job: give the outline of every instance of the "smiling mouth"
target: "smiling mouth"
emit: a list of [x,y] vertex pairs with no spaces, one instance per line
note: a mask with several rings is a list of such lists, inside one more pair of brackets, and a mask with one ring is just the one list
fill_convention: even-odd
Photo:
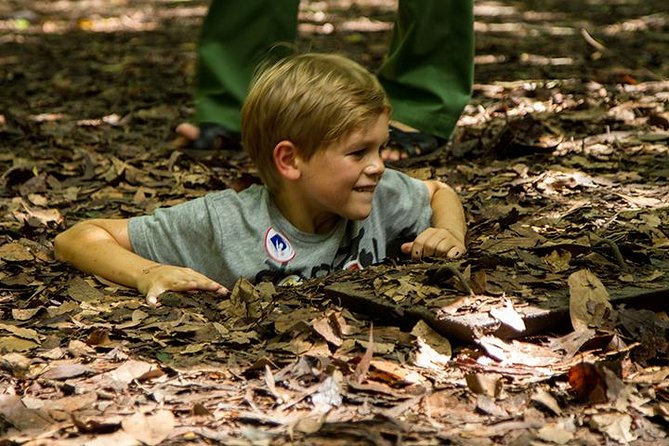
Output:
[[376,187],[377,186],[363,186],[359,187],[354,187],[353,190],[357,192],[362,192],[373,193]]

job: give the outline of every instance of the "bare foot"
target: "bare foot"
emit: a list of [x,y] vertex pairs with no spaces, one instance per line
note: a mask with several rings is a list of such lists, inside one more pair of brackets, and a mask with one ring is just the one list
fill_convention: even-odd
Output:
[[189,123],[182,123],[177,126],[175,130],[178,136],[183,138],[189,141],[195,141],[199,136],[200,132],[199,127]]
[[381,151],[381,158],[385,161],[395,161],[407,158],[408,154],[397,149],[390,148],[386,148]]
[[[395,161],[408,158],[409,156],[407,153],[396,148],[386,148],[381,151],[381,156],[384,161]],[[391,120],[389,124],[393,127],[406,132],[418,132],[418,130],[412,127],[395,120]]]
[[175,128],[175,132],[177,136],[173,142],[172,140],[172,147],[175,149],[180,149],[190,147],[196,141],[199,136],[200,132],[199,127],[189,123],[181,123]]

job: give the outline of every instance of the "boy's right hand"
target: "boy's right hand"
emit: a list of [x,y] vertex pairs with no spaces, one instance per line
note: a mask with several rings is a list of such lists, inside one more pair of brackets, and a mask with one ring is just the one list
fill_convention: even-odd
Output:
[[152,306],[157,305],[159,295],[166,291],[189,291],[198,290],[213,291],[224,295],[228,293],[228,290],[220,284],[210,279],[204,275],[189,268],[180,267],[168,265],[155,265],[141,271],[141,275],[137,284],[137,289],[146,296],[147,303]]

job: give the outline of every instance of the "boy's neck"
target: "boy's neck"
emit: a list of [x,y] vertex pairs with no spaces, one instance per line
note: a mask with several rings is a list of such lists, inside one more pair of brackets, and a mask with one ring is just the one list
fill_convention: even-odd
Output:
[[289,221],[296,229],[306,233],[325,234],[333,230],[342,217],[331,213],[314,214],[305,204],[307,202],[302,197],[283,188],[282,190],[272,193],[271,198],[278,209],[285,219]]

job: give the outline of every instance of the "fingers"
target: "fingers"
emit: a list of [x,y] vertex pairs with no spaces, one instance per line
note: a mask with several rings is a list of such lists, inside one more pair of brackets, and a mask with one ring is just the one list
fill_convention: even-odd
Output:
[[154,271],[146,280],[149,286],[143,289],[149,289],[146,293],[146,298],[147,304],[154,306],[158,304],[158,299],[161,294],[166,291],[176,291],[176,292],[197,290],[210,291],[223,295],[227,294],[228,290],[222,285],[191,269],[165,266]]
[[158,296],[156,295],[147,295],[146,298],[146,303],[151,307],[156,307],[158,304]]
[[418,236],[414,242],[403,244],[401,248],[403,253],[410,254],[413,260],[418,260],[425,257],[445,257],[453,259],[461,257],[466,251],[465,246],[447,230],[439,228],[430,228]]
[[423,256],[423,246],[421,242],[420,243],[417,238],[416,241],[412,242],[405,243],[401,245],[401,250],[405,255],[410,255],[413,260],[420,260]]
[[146,301],[149,306],[154,307],[158,306],[158,297],[166,290],[160,286],[155,285],[150,288],[146,294]]
[[455,246],[448,250],[446,256],[449,258],[456,259],[460,257],[464,254],[464,250],[462,249],[458,246]]
[[146,296],[146,301],[148,305],[154,307],[158,305],[158,299],[160,295],[166,291],[190,291],[199,290],[216,292],[218,294],[227,295],[229,291],[228,289],[217,283],[207,279],[207,283],[200,283],[194,280],[183,282],[174,281],[171,285],[166,288],[160,286],[156,286],[149,291]]
[[218,283],[211,280],[203,276],[204,277],[198,278],[186,277],[173,279],[163,285],[165,291],[191,291],[198,290],[219,292],[223,291],[227,293],[227,289]]

